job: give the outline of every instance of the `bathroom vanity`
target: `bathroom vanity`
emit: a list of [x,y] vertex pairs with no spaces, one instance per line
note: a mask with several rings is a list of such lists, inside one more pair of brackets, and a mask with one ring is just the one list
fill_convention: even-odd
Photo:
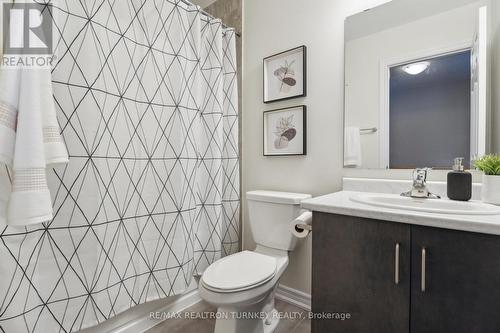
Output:
[[[460,214],[445,210],[449,200],[440,200],[440,208],[434,207],[435,203],[407,198],[410,209],[383,207],[360,202],[359,196],[377,196],[347,191],[332,194],[303,201],[302,207],[313,211],[312,311],[316,313],[348,313],[351,318],[344,320],[313,320],[311,332],[388,333],[439,333],[500,332],[500,217],[493,206],[484,206],[480,203],[463,203],[463,212],[455,207]],[[476,215],[462,214],[474,205],[471,209]],[[400,204],[398,195],[392,195],[396,203]],[[390,199],[391,195],[379,195]]]
[[[498,153],[500,146],[491,135],[499,130],[488,122],[493,89],[486,76],[495,75],[488,64],[493,54],[487,44],[495,43],[488,27],[498,19],[491,14],[497,12],[498,1],[430,1],[394,0],[346,18],[344,26],[344,123],[344,165],[350,175],[356,177],[355,169],[363,169],[363,177],[378,176],[381,169],[391,179],[380,182],[344,180],[344,191],[303,201],[301,207],[313,211],[312,253],[312,311],[316,313],[339,313],[339,319],[312,320],[312,333],[500,333],[500,207],[483,205],[480,201],[464,202],[436,199],[449,195],[457,199],[479,198],[480,189],[463,170],[473,168],[472,159],[491,153]],[[415,169],[412,188],[410,183],[400,188],[396,179],[404,169],[428,167],[447,171],[456,160],[457,177],[426,188],[427,169]],[[354,187],[358,191],[382,192],[395,194],[368,193],[351,191]],[[443,174],[435,180],[445,180]]]

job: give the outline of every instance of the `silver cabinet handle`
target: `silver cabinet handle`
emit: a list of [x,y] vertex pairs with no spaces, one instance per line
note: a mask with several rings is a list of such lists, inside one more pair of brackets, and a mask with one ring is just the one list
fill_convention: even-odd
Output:
[[426,291],[426,248],[422,248],[421,259],[421,291],[424,292]]
[[400,271],[399,273],[400,267],[399,269],[400,263],[400,243],[396,243],[395,248],[395,284],[398,285],[400,281]]

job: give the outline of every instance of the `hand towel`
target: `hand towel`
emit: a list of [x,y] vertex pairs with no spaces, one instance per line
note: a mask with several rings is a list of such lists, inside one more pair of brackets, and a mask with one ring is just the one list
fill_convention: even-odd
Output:
[[360,127],[346,127],[345,131],[344,144],[344,166],[349,167],[360,167],[362,163],[361,139],[360,136]]
[[0,227],[4,227],[7,223],[7,209],[11,191],[11,180],[9,172],[7,166],[3,165],[2,166],[0,162]]
[[[52,92],[51,73],[49,67],[19,67],[17,68],[2,68],[0,74],[0,103],[4,121],[0,121],[0,144],[1,162],[5,163],[11,170],[11,177],[12,185],[10,189],[2,187],[0,191],[10,191],[4,219],[8,225],[22,226],[50,221],[52,217],[52,203],[47,183],[47,166],[58,163],[67,163],[69,160],[66,148],[62,139],[56,116]],[[4,192],[0,197],[7,197]]]
[[20,71],[16,69],[8,68],[2,68],[0,71],[0,162],[5,164],[11,167],[13,160],[17,122],[17,107],[19,99]]

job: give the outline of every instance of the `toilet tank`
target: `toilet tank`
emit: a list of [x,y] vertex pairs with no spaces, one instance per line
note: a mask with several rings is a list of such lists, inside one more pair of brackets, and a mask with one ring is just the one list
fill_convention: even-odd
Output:
[[259,245],[277,249],[290,251],[294,249],[298,238],[293,236],[289,228],[290,222],[301,214],[300,202],[305,199],[312,197],[308,194],[268,191],[251,191],[246,193],[246,197],[248,206],[249,222],[254,241]]

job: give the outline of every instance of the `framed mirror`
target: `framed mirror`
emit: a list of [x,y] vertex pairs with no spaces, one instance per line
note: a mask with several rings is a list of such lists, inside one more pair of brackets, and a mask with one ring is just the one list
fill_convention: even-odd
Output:
[[466,167],[470,167],[471,160],[490,151],[490,64],[489,37],[490,0],[394,0],[385,4],[347,18],[345,22],[345,93],[344,166],[354,168],[408,169],[425,166],[440,169],[450,169],[454,157],[464,157]]

